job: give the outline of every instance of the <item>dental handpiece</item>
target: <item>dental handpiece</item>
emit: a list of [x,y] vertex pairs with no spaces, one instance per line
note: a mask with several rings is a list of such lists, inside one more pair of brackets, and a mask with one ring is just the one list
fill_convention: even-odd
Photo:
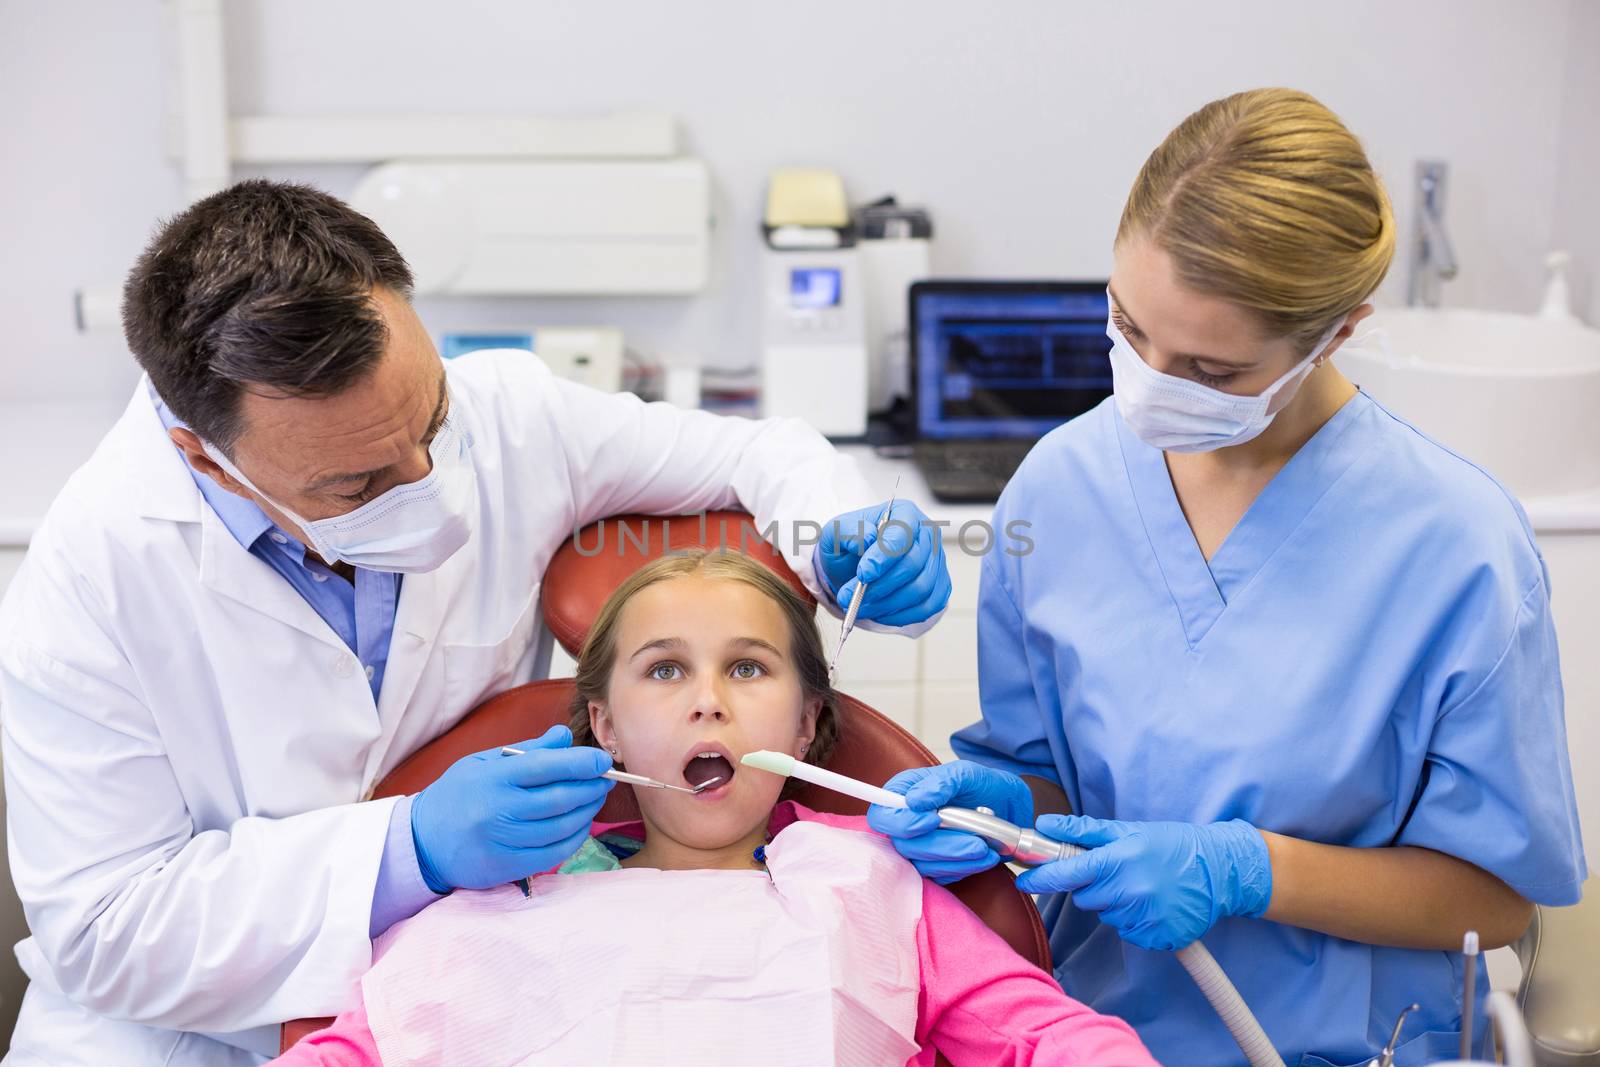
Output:
[[970,809],[958,807],[945,807],[937,810],[941,827],[963,831],[983,837],[1003,860],[1031,867],[1069,858],[1085,851],[1082,847],[1053,839],[1030,827],[1021,827],[997,816],[992,810],[985,808]]

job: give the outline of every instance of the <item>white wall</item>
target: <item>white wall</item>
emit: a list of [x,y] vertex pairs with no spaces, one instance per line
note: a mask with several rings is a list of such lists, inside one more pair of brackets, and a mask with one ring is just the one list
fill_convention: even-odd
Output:
[[1570,269],[1574,309],[1589,323],[1600,325],[1600,4],[1590,0],[1573,0],[1565,64],[1565,78],[1557,182],[1551,246],[1568,250],[1574,255]]
[[87,392],[126,392],[134,378],[119,334],[88,337],[75,333],[72,311],[72,292],[84,283],[119,283],[147,238],[156,217],[180,208],[177,175],[163,154],[163,41],[159,6],[150,0],[128,3],[0,1],[0,198],[0,323],[4,323],[6,343],[0,346],[0,399],[75,398]]
[[[1361,136],[1390,184],[1403,225],[1410,221],[1410,171],[1418,155],[1437,155],[1451,162],[1450,224],[1463,268],[1447,302],[1524,309],[1537,302],[1562,157],[1568,160],[1566,199],[1592,211],[1594,56],[1600,45],[1595,7],[1584,0],[1425,0],[1290,6],[1263,0],[1218,3],[1067,4],[1029,0],[997,6],[946,0],[816,0],[802,7],[731,0],[589,2],[228,0],[229,108],[235,114],[474,112],[581,114],[647,106],[679,116],[689,150],[708,161],[718,184],[716,262],[712,287],[699,298],[425,301],[422,310],[434,330],[451,323],[608,321],[622,325],[634,346],[676,362],[751,365],[757,346],[757,227],[766,172],[792,162],[835,167],[861,200],[889,190],[932,209],[938,229],[936,266],[942,274],[1097,276],[1108,271],[1110,238],[1125,191],[1148,150],[1190,109],[1225,92],[1268,83],[1301,86],[1327,101]],[[0,312],[14,342],[0,350],[0,398],[75,397],[92,390],[123,394],[133,376],[117,335],[82,337],[72,331],[69,300],[76,285],[120,280],[157,218],[179,207],[178,181],[163,146],[165,40],[157,1],[3,0],[5,33],[0,35],[0,235]],[[346,166],[277,171],[347,192],[359,172]],[[1403,262],[1384,293],[1403,293]],[[1582,137],[1563,137],[1562,124],[1589,125]]]

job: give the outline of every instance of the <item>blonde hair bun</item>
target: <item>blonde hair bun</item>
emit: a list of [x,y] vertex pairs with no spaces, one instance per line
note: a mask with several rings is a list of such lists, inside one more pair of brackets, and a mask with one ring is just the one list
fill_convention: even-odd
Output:
[[1307,347],[1332,325],[1367,300],[1387,273],[1395,251],[1395,226],[1388,197],[1359,142],[1334,113],[1307,93],[1281,88],[1265,88],[1238,93],[1207,104],[1181,122],[1149,156],[1135,180],[1119,224],[1117,239],[1145,236],[1172,257],[1183,285],[1219,297],[1258,313],[1269,336],[1290,336]]

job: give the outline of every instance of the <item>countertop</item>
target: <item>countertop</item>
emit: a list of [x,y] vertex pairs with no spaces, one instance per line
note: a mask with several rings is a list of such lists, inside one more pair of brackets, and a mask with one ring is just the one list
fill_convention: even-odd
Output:
[[[935,519],[948,519],[957,524],[972,519],[988,519],[993,511],[991,505],[953,505],[935,501],[920,471],[914,463],[906,459],[893,459],[878,455],[867,445],[849,445],[841,448],[842,452],[855,457],[870,486],[886,499],[900,476],[900,494],[915,500]],[[1521,501],[1537,534],[1600,532],[1600,488],[1585,493],[1531,499]]]

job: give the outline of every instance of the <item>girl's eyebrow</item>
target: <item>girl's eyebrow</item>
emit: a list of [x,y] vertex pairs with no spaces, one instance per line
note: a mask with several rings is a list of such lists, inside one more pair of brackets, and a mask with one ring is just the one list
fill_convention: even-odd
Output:
[[649,651],[660,649],[665,650],[679,650],[685,647],[686,643],[681,637],[664,637],[652,640],[639,647],[630,657],[630,661]]
[[756,648],[764,650],[782,659],[784,653],[774,645],[762,639],[754,637],[742,637],[730,642],[730,647],[737,648]]
[[[686,647],[686,643],[681,637],[664,637],[654,639],[642,645],[629,657],[630,661],[649,651],[658,650],[680,651]],[[734,639],[729,646],[733,648],[756,648],[764,650],[780,658],[784,655],[782,651],[770,642],[760,638],[747,636]]]

